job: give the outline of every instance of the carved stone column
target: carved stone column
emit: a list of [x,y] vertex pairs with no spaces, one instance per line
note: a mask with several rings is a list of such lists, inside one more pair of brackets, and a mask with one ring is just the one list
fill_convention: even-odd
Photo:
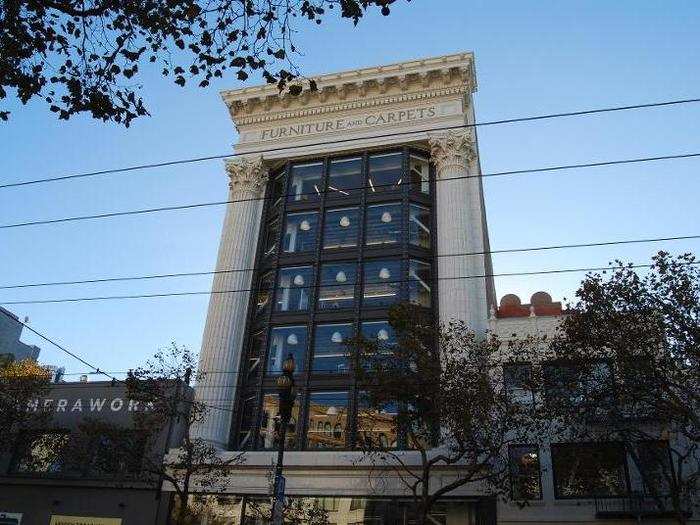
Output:
[[[481,186],[479,177],[464,178],[477,171],[470,170],[477,158],[475,142],[470,131],[459,131],[430,136],[431,156],[436,168],[437,241],[438,253],[443,256],[438,258],[439,320],[445,322],[451,319],[460,319],[466,321],[471,329],[482,335],[486,332],[488,315],[487,294],[487,282],[484,277],[487,267],[485,255],[485,224]],[[476,252],[475,255],[450,255]]]
[[[199,359],[199,368],[205,375],[196,385],[195,399],[222,409],[210,408],[206,418],[194,428],[194,435],[207,440],[219,447],[225,448],[228,442],[234,404],[238,370],[241,360],[247,310],[250,292],[215,293],[219,291],[248,290],[252,284],[252,270],[217,273],[214,277]],[[223,271],[253,268],[263,200],[245,200],[263,197],[268,174],[261,157],[255,158],[238,158],[225,161],[226,170],[230,180],[229,200],[237,202],[228,203],[219,247],[216,271]],[[232,373],[216,373],[220,371]]]

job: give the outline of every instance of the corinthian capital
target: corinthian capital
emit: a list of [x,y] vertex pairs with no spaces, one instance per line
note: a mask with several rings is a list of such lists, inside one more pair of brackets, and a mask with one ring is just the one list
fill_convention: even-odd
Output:
[[263,189],[268,177],[268,171],[263,162],[262,156],[250,158],[243,157],[224,160],[227,173],[229,177],[229,186],[233,193],[249,193],[258,194]]
[[435,164],[438,177],[448,168],[460,168],[464,170],[468,169],[468,163],[476,158],[476,148],[472,133],[468,130],[456,132],[449,132],[429,136],[429,143],[431,151],[431,158]]

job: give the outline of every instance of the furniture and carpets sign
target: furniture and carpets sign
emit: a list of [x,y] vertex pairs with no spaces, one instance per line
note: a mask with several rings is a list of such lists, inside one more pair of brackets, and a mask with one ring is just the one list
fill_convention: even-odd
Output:
[[122,519],[120,518],[87,517],[78,516],[74,516],[52,515],[50,525],[122,525]]

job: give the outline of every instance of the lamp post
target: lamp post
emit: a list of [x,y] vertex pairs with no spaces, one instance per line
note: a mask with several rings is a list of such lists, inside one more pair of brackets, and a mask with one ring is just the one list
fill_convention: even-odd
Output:
[[284,361],[282,367],[282,375],[278,377],[277,384],[279,391],[279,407],[280,423],[278,435],[279,442],[274,481],[274,492],[273,521],[274,525],[283,525],[283,515],[285,484],[285,480],[282,475],[283,469],[283,461],[287,429],[291,418],[292,410],[296,396],[296,392],[294,388],[294,378],[295,364],[293,356],[290,354]]

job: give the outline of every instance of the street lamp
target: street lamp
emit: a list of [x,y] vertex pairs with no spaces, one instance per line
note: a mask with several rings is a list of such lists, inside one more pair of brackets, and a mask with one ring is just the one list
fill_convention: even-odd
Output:
[[287,429],[290,421],[293,407],[296,396],[296,392],[294,388],[294,381],[295,363],[293,355],[289,354],[282,364],[282,374],[277,379],[277,385],[279,392],[279,409],[280,423],[278,435],[279,440],[278,451],[274,482],[274,494],[273,521],[275,525],[283,525],[283,509],[284,503],[285,481],[282,475],[283,469],[283,460]]

